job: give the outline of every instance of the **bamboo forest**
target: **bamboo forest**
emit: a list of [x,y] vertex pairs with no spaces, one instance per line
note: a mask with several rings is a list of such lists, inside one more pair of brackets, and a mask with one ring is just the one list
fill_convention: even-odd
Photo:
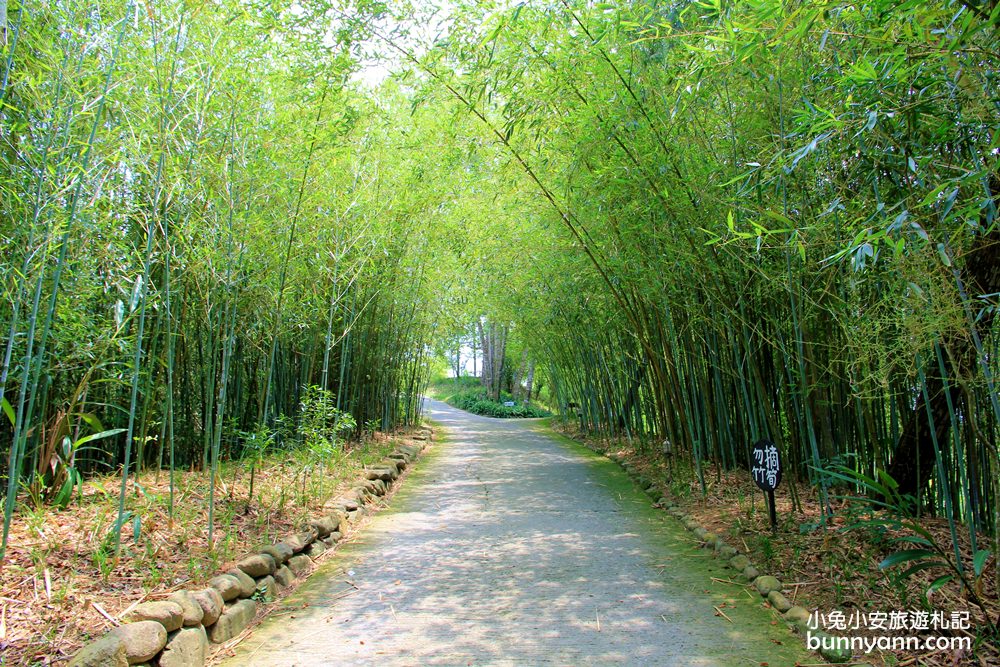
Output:
[[[250,599],[259,620],[276,602],[257,584],[286,567],[270,555],[270,573],[256,574],[239,558],[331,510],[346,521],[333,534],[381,564],[394,558],[350,532],[377,535],[429,489],[450,490],[450,466],[498,493],[467,465],[502,466],[496,485],[526,483],[541,462],[595,456],[625,466],[593,475],[633,475],[644,503],[689,552],[650,555],[650,562],[690,563],[693,588],[722,587],[697,620],[717,634],[781,632],[757,653],[655,653],[670,641],[670,611],[651,615],[656,630],[635,630],[650,652],[586,653],[592,639],[551,644],[513,625],[507,649],[440,647],[413,654],[397,647],[291,664],[423,664],[735,664],[1000,665],[1000,323],[1000,4],[994,0],[639,0],[635,2],[450,0],[0,0],[0,400],[0,503],[0,665],[197,664],[238,657],[272,621],[232,637],[217,629]],[[246,599],[221,596],[215,626],[204,616],[200,657],[180,663],[180,620],[145,657],[126,637],[145,606],[201,585],[236,562]],[[812,652],[815,627],[789,622],[788,606],[810,615],[895,612],[969,621],[946,630],[910,625],[895,635],[968,641]],[[593,525],[568,543],[564,564],[607,556],[606,573],[640,566],[614,539],[643,529],[610,524],[607,540]],[[615,616],[601,607],[569,620],[570,603],[540,602],[538,623],[556,628],[590,624],[614,647]],[[782,464],[769,500],[751,473],[756,443],[773,444]],[[385,514],[396,476],[376,490],[381,461],[404,461],[415,470]],[[516,509],[572,512],[579,501],[552,492]],[[80,648],[108,631],[116,657],[86,658]],[[418,549],[429,573],[445,532]],[[505,455],[507,442],[564,449]],[[543,558],[525,549],[525,568]]]

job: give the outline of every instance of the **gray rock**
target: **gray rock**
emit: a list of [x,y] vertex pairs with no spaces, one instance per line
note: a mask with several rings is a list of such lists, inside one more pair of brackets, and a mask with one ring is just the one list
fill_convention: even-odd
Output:
[[361,486],[356,486],[341,496],[339,500],[356,503],[360,502],[360,490],[364,488]]
[[228,575],[236,579],[239,583],[240,589],[240,593],[239,597],[244,598],[252,596],[256,586],[254,578],[238,568],[234,568],[225,573]]
[[735,555],[729,559],[728,563],[730,567],[738,572],[741,572],[750,565],[749,559],[744,555]]
[[850,649],[846,647],[840,647],[834,638],[824,633],[813,633],[813,636],[817,636],[820,640],[820,645],[819,652],[828,661],[836,664],[845,663],[851,660],[853,655]]
[[230,601],[239,598],[241,593],[241,586],[239,580],[229,574],[224,574],[211,578],[208,583],[210,587],[218,591],[222,597],[224,601]]
[[765,575],[757,577],[754,581],[754,585],[760,595],[766,597],[772,590],[776,590],[780,591],[782,587],[781,582],[772,576]]
[[312,561],[307,555],[299,554],[290,559],[287,566],[295,576],[301,578],[310,572],[312,568]]
[[202,624],[206,627],[210,626],[215,623],[221,614],[224,606],[224,600],[218,591],[213,588],[207,588],[192,593],[193,598],[201,607],[204,613]]
[[273,576],[278,584],[284,587],[290,586],[294,580],[294,573],[286,566],[284,565],[278,568]]
[[703,540],[707,534],[707,530],[702,527],[698,527],[693,530],[694,535],[700,540]]
[[331,503],[334,508],[344,513],[358,508],[357,498],[351,499],[341,497]]
[[785,612],[784,617],[786,621],[799,625],[805,624],[808,620],[810,616],[809,611],[800,606],[793,606]]
[[256,578],[273,574],[277,566],[274,558],[269,554],[263,553],[249,556],[236,563],[236,567],[244,572],[251,577]]
[[290,546],[282,542],[275,543],[277,544],[267,546],[261,549],[261,553],[271,555],[277,566],[283,565],[294,553]]
[[328,550],[327,544],[320,540],[312,544],[304,553],[311,559],[314,560],[320,556]]
[[225,611],[215,624],[208,631],[208,637],[210,641],[217,644],[228,641],[242,632],[254,618],[257,606],[255,600],[245,599],[228,606]]
[[727,560],[737,555],[738,551],[732,546],[723,544],[721,547],[717,547],[717,554],[722,558]]
[[125,616],[123,620],[128,623],[143,621],[155,621],[163,625],[167,632],[171,632],[182,627],[184,620],[184,610],[178,603],[170,601],[154,601],[140,604]]
[[167,599],[177,604],[182,608],[183,620],[183,625],[187,627],[201,625],[204,614],[202,607],[194,598],[190,592],[181,590],[173,593]]
[[317,531],[317,538],[325,538],[331,533],[339,530],[341,524],[345,519],[344,513],[337,511],[333,511],[328,514],[310,521],[310,525]]
[[294,553],[299,553],[315,541],[317,534],[315,528],[310,527],[308,530],[302,531],[286,538],[284,542],[291,548]]
[[255,599],[265,602],[273,602],[277,596],[277,584],[273,576],[268,575],[258,580],[256,586],[254,595]]
[[768,593],[767,598],[771,605],[780,612],[784,613],[791,609],[793,605],[783,594],[781,591],[773,590]]
[[96,641],[86,645],[79,650],[69,662],[69,667],[127,667],[129,663],[126,656],[125,647],[120,637],[111,632]]
[[704,543],[703,546],[706,548],[714,548],[715,543],[717,536],[713,533],[710,532],[705,535],[703,539]]
[[128,623],[115,628],[111,632],[120,639],[124,647],[126,659],[130,665],[135,665],[152,660],[165,646],[167,639],[167,632],[163,625],[156,621],[140,621],[133,623]]
[[753,565],[749,565],[743,569],[743,576],[747,581],[752,582],[759,576],[759,572]]
[[208,653],[209,645],[206,631],[202,626],[191,628],[185,628],[170,635],[164,650],[159,659],[159,667],[203,667]]

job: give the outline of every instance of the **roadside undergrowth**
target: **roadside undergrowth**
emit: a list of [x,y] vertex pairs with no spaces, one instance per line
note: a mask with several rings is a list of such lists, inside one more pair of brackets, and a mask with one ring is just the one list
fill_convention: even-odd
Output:
[[173,517],[170,512],[170,474],[166,471],[143,472],[130,478],[127,499],[129,518],[121,532],[122,552],[115,560],[113,528],[116,520],[120,476],[105,475],[86,480],[80,497],[64,510],[32,503],[29,497],[19,498],[20,509],[12,526],[10,548],[0,571],[0,665],[51,665],[65,660],[85,642],[106,632],[133,604],[163,597],[175,590],[203,582],[252,549],[291,532],[303,518],[318,513],[325,502],[355,484],[364,466],[381,461],[406,434],[376,433],[361,442],[349,443],[324,462],[302,460],[293,452],[276,452],[256,464],[250,496],[250,462],[221,462],[216,483],[214,545],[208,542],[208,507],[209,477],[206,471],[174,471]]

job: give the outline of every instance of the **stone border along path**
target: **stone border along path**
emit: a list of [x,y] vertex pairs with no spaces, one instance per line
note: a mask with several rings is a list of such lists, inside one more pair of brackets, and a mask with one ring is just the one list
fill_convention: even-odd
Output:
[[[611,454],[606,457],[619,464],[653,502],[655,506],[661,507],[683,524],[685,528],[693,533],[703,548],[713,551],[714,556],[724,561],[726,565],[745,579],[783,618],[795,631],[805,634],[811,613],[802,606],[793,604],[784,594],[782,584],[775,576],[763,575],[750,562],[749,558],[717,536],[699,525],[693,516],[684,513],[676,504],[668,500],[653,481],[639,474],[624,458]],[[813,629],[810,634],[820,639],[819,654],[833,663],[844,663],[851,660],[852,654],[849,650],[825,647],[823,639],[829,634]],[[866,663],[856,662],[852,665],[862,666]],[[831,647],[833,642],[827,642]]]
[[326,514],[305,522],[301,531],[238,561],[234,568],[211,579],[205,589],[176,591],[165,600],[140,603],[123,615],[124,623],[78,651],[69,663],[69,667],[126,667],[130,665],[157,665],[161,667],[202,667],[210,656],[212,645],[224,645],[240,635],[257,618],[258,610],[269,611],[262,603],[275,602],[278,593],[293,586],[296,579],[309,576],[314,571],[314,561],[331,549],[368,514],[365,506],[388,494],[404,469],[422,453],[433,432],[426,427],[410,438],[422,444],[400,445],[379,465],[366,470],[365,479],[345,494],[325,504]]
[[390,508],[374,517],[358,538],[320,566],[318,572],[281,603],[285,613],[270,616],[221,664],[278,667],[325,665],[629,665],[683,667],[782,666],[816,661],[761,602],[760,596],[731,581],[722,561],[705,558],[698,543],[663,511],[659,511],[619,467],[606,458],[539,427],[535,420],[502,420],[470,415],[438,402],[429,402],[431,419],[444,427],[445,437],[395,496]]

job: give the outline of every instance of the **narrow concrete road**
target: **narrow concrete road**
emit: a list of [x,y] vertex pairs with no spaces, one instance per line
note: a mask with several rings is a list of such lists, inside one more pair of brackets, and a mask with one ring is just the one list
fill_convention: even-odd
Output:
[[[432,453],[419,461],[388,509],[376,515],[357,540],[342,547],[244,642],[224,665],[537,665],[792,666],[797,660],[811,662],[798,640],[741,586],[711,581],[732,576],[712,560],[674,520],[650,506],[649,501],[616,465],[545,431],[537,422],[497,420],[470,415],[438,402],[429,402],[430,417],[441,426]],[[732,621],[715,614],[718,606]]]

